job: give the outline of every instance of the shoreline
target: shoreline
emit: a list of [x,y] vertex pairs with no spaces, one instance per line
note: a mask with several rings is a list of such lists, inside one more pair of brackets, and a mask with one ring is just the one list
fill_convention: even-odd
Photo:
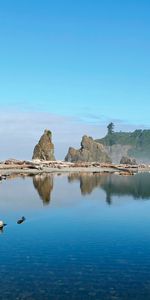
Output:
[[0,163],[0,180],[8,178],[13,176],[33,176],[38,174],[61,173],[80,173],[84,172],[84,173],[88,172],[93,173],[105,173],[116,174],[120,175],[129,176],[142,172],[150,172],[150,165],[141,164],[137,165],[109,164],[111,163],[88,162],[79,162],[73,163],[62,161],[48,161],[34,160],[30,161],[10,159]]

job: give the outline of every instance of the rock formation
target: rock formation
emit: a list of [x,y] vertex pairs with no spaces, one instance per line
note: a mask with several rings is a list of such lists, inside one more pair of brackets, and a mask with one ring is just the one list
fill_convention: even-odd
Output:
[[144,163],[149,164],[150,160],[150,129],[143,129],[145,130],[137,129],[132,132],[127,132],[117,131],[119,132],[114,131],[114,125],[115,124],[111,123],[107,126],[108,130],[108,131],[105,137],[96,140],[94,141],[98,142],[106,147],[106,151],[111,158],[113,163],[119,163],[122,156],[125,156],[134,157],[139,164]]
[[68,153],[65,158],[65,161],[74,162],[106,162],[110,163],[111,161],[110,157],[108,155],[105,150],[103,145],[94,141],[92,138],[85,135],[85,136],[82,137],[81,146],[81,148],[77,150],[71,147],[69,148]]
[[128,153],[130,151],[131,147],[130,145],[123,145],[119,144],[115,144],[111,146],[106,146],[104,145],[105,150],[110,158],[111,158],[112,162],[116,164],[119,164],[122,157],[124,156],[126,156],[124,157],[129,156]]
[[132,165],[136,165],[137,163],[135,159],[127,156],[123,156],[120,161],[120,164],[127,164]]
[[33,155],[32,159],[38,159],[42,160],[53,161],[55,160],[54,153],[54,146],[52,142],[52,135],[51,131],[47,130],[45,130],[43,135],[41,137],[38,143],[35,147],[33,153]]

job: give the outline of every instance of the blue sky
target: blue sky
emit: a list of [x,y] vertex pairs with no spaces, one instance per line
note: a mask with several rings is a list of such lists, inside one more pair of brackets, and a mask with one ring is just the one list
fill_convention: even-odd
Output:
[[[96,1],[82,0],[70,1],[65,0],[49,1],[28,0],[24,1],[16,0],[6,0],[0,2],[0,97],[1,115],[8,115],[11,119],[15,115],[17,125],[15,131],[20,124],[20,116],[26,114],[26,125],[29,116],[33,116],[33,122],[39,122],[38,117],[45,119],[45,113],[53,118],[52,130],[58,122],[58,115],[60,119],[59,127],[64,117],[68,125],[64,128],[67,137],[76,123],[79,131],[76,135],[76,140],[85,133],[100,136],[105,133],[104,129],[109,121],[114,121],[118,130],[130,129],[138,127],[150,127],[149,111],[150,105],[149,97],[150,93],[150,20],[149,16],[150,6],[150,1],[128,0],[124,1],[114,0]],[[50,126],[48,121],[41,125],[34,135],[38,138],[45,126]],[[7,124],[1,120],[1,125],[5,132],[9,132]],[[61,132],[55,130],[56,140],[60,140]],[[82,128],[88,132],[81,132]]]

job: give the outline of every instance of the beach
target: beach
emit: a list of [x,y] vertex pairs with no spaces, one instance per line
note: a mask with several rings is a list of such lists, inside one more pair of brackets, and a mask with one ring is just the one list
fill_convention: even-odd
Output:
[[88,162],[83,162],[73,163],[61,161],[47,161],[35,160],[30,161],[22,160],[10,159],[0,163],[0,176],[1,180],[14,176],[31,176],[36,174],[51,173],[66,173],[70,172],[77,173],[87,172],[96,173],[109,173],[121,175],[133,175],[140,172],[150,172],[150,166],[144,164],[134,165],[112,164],[108,163]]

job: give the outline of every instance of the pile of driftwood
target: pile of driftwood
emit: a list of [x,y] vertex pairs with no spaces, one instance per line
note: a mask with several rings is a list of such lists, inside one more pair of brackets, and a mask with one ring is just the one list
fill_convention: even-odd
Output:
[[70,172],[74,171],[83,172],[81,171],[102,172],[115,173],[121,175],[133,175],[139,171],[139,169],[143,169],[150,166],[140,165],[130,165],[112,164],[108,163],[90,162],[76,162],[74,163],[62,161],[50,161],[34,160],[30,161],[22,160],[10,159],[3,162],[0,162],[0,179],[5,179],[8,175],[9,177],[15,174],[22,175],[33,175],[39,173],[46,173],[55,171]]

